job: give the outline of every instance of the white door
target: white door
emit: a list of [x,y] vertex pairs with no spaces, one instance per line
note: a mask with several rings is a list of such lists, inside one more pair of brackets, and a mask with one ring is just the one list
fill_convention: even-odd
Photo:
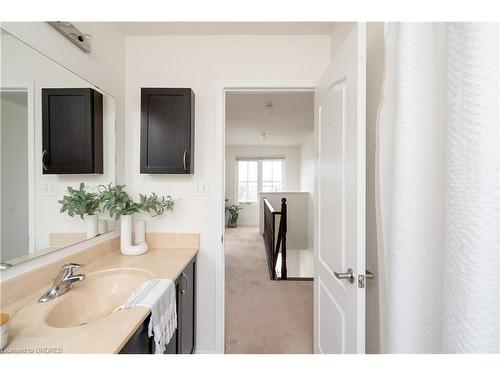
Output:
[[319,353],[364,353],[365,348],[365,149],[366,49],[366,24],[358,23],[335,52],[334,59],[318,84],[316,94],[316,107],[318,143],[318,166],[316,212],[317,230],[316,234],[314,292],[314,352]]

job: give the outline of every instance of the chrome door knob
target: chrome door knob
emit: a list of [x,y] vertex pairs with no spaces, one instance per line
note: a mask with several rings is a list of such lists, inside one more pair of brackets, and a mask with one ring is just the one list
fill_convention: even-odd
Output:
[[355,279],[354,278],[353,270],[350,267],[347,271],[347,272],[340,273],[334,272],[335,277],[340,280],[347,280],[352,284],[353,284]]

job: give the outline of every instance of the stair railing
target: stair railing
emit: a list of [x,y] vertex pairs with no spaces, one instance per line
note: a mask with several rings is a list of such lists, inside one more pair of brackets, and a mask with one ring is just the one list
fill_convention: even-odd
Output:
[[[265,244],[267,261],[271,279],[275,280],[279,279],[283,280],[287,280],[286,252],[287,216],[287,209],[286,198],[281,198],[281,211],[276,211],[267,198],[264,198],[264,231],[263,235]],[[278,257],[281,251],[281,260],[280,273],[279,278],[276,272],[276,268]],[[278,215],[280,220],[278,228],[276,228],[276,222]]]

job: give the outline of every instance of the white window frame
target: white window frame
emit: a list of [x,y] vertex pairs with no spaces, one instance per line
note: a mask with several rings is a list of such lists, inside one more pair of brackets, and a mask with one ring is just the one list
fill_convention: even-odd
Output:
[[[255,203],[258,200],[252,201],[240,201],[239,198],[239,185],[240,181],[239,178],[239,162],[257,162],[257,194],[259,190],[259,185],[260,175],[259,177],[260,169],[260,164],[257,159],[240,158],[236,158],[235,163],[235,202],[249,204]],[[247,173],[247,188],[248,186],[248,171]]]
[[286,160],[284,156],[257,157],[239,156],[235,158],[235,201],[239,203],[252,204],[258,204],[258,198],[254,201],[244,201],[240,202],[238,199],[239,169],[239,161],[257,161],[257,193],[262,192],[263,183],[262,168],[262,162],[270,160],[280,160],[282,163],[282,191],[286,190],[285,178],[286,170]]

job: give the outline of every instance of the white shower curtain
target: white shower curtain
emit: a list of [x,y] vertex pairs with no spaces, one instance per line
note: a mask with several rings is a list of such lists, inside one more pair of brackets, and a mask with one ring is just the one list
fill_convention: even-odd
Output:
[[386,25],[386,52],[383,96],[379,113],[377,140],[378,190],[377,225],[379,233],[379,271],[381,314],[381,352],[386,353],[439,353],[500,352],[499,206],[500,192],[499,167],[500,154],[499,89],[499,24],[437,23],[414,24],[402,23]]

